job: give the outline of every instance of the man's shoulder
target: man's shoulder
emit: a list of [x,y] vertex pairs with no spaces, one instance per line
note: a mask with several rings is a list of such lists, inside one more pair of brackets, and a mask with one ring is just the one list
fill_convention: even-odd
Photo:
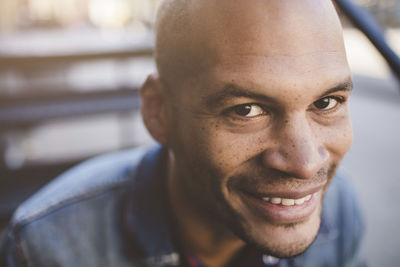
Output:
[[141,159],[148,149],[144,148],[136,148],[128,150],[121,151],[99,156],[86,161],[66,171],[36,193],[26,201],[19,206],[12,219],[12,224],[24,224],[70,204],[74,202],[78,202],[125,186],[125,184],[130,183],[137,167]]
[[326,193],[324,201],[323,216],[328,227],[337,228],[347,237],[350,233],[358,235],[361,235],[364,227],[362,210],[358,201],[356,190],[350,180],[339,174],[335,178]]
[[361,243],[365,228],[362,212],[358,201],[356,192],[351,182],[346,178],[340,174],[335,176],[325,195],[322,216],[322,223],[317,238],[310,248],[305,253],[302,258],[308,266],[336,266],[358,266],[360,263],[360,251]]
[[78,165],[59,176],[18,207],[11,221],[7,235],[7,255],[10,266],[22,266],[26,263],[36,266],[52,266],[52,262],[61,266],[99,266],[104,262],[110,265],[129,266],[128,254],[124,252],[122,244],[123,234],[121,228],[121,215],[125,197],[134,180],[141,161],[147,150],[143,148],[139,148],[96,157]]

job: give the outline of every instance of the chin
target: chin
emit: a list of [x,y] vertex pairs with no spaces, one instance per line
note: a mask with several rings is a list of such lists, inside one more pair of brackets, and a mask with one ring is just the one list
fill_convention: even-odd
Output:
[[312,225],[312,229],[307,229],[303,230],[301,229],[307,227],[287,226],[283,227],[283,229],[277,229],[276,232],[278,233],[282,233],[283,238],[279,240],[260,240],[258,243],[262,246],[258,246],[265,254],[280,258],[287,258],[294,257],[303,253],[310,247],[316,238],[318,233],[320,223],[316,226]]
[[246,226],[238,227],[242,229],[236,228],[233,232],[248,244],[253,246],[262,251],[267,255],[268,255],[280,258],[290,258],[301,254],[309,248],[317,237],[321,221],[321,210],[322,205],[320,205],[310,217],[305,220],[300,222],[278,225],[257,221],[249,223]]

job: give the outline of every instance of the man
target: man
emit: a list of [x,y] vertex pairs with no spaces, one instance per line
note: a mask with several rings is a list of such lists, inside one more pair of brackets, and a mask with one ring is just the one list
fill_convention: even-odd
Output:
[[6,238],[5,255],[8,266],[319,266],[357,266],[362,224],[354,193],[344,179],[333,177],[338,165],[351,145],[352,135],[347,106],[352,84],[344,48],[340,23],[331,1],[311,0],[167,0],[162,4],[157,18],[156,47],[155,52],[158,74],[150,76],[141,89],[143,119],[149,132],[162,145],[148,152],[135,150],[95,159],[64,174],[21,206],[15,213]]

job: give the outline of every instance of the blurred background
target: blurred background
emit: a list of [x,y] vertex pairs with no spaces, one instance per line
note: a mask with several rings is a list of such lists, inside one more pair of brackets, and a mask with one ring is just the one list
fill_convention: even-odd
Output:
[[[148,73],[156,71],[152,56],[154,16],[159,0],[0,0],[0,232],[7,223],[12,212],[18,204],[62,171],[83,160],[101,153],[152,143],[142,124],[139,111],[138,89]],[[357,29],[341,14],[349,60],[353,71],[355,87],[350,105],[354,129],[354,145],[344,160],[340,171],[352,180],[358,193],[367,221],[367,231],[364,250],[370,266],[400,266],[400,235],[397,230],[400,223],[400,210],[396,204],[397,194],[400,190],[400,178],[396,167],[400,157],[400,86],[382,57],[361,32]],[[400,55],[400,0],[353,0],[375,17],[392,48]]]

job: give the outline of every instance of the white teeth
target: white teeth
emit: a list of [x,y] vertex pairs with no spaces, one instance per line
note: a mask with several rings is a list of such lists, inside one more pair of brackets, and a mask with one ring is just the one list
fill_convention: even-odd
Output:
[[269,198],[271,197],[263,197],[262,200],[269,202],[273,204],[281,204],[285,206],[301,205],[302,204],[305,202],[310,200],[312,196],[311,194],[304,197],[297,199],[291,199],[275,197]]
[[295,204],[298,205],[300,205],[304,203],[305,201],[305,197],[298,199],[295,200]]
[[293,199],[287,199],[283,198],[282,201],[282,205],[289,206],[291,206],[295,204],[295,200]]
[[272,197],[274,198],[271,198],[270,202],[274,204],[280,204],[282,199],[280,198]]

